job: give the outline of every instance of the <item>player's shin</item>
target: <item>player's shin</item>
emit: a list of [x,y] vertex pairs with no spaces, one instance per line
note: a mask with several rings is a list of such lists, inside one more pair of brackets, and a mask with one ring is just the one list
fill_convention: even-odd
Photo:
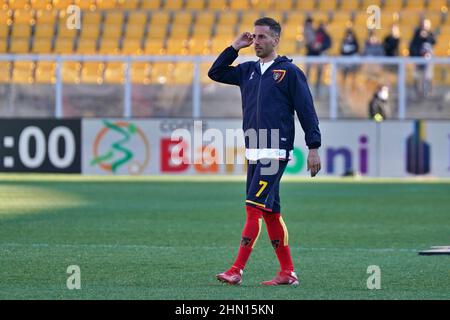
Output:
[[279,261],[281,270],[284,271],[290,272],[294,271],[294,268],[291,255],[290,250],[288,243],[288,232],[285,224],[280,214],[281,213],[268,213],[264,212],[263,216],[267,227],[269,237],[274,248],[276,254]]
[[251,206],[246,206],[247,216],[246,223],[242,232],[242,236],[240,245],[238,255],[233,265],[233,267],[243,270],[249,258],[253,248],[259,236],[261,228],[262,220],[262,210],[258,209]]

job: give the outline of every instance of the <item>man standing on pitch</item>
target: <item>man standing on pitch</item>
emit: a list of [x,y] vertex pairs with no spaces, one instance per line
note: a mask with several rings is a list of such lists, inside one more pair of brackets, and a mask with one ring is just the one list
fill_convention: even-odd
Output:
[[[273,279],[262,283],[264,285],[298,285],[299,281],[295,273],[288,243],[288,234],[286,226],[280,214],[279,184],[288,162],[292,157],[295,130],[294,123],[294,112],[296,112],[305,133],[305,138],[309,151],[307,162],[312,178],[318,173],[321,167],[318,149],[321,145],[321,137],[318,120],[309,88],[304,73],[285,56],[277,56],[276,49],[280,41],[281,27],[274,19],[264,17],[254,22],[254,33],[245,32],[237,37],[230,47],[226,48],[215,61],[208,74],[211,79],[223,83],[239,86],[242,94],[243,114],[243,128],[246,138],[246,156],[248,163],[246,197],[247,220],[244,228],[237,258],[230,269],[218,275],[216,279],[229,284],[240,284],[245,266],[259,235],[263,217],[267,226],[268,234],[280,264],[281,269]],[[259,60],[255,62],[246,62],[235,66],[230,66],[238,56],[238,51],[253,44]],[[249,131],[256,131],[253,141],[250,137]]]

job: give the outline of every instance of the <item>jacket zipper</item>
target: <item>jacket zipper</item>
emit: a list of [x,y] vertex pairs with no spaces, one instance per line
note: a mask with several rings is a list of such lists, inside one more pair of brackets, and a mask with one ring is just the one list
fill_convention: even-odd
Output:
[[260,76],[258,88],[257,97],[257,103],[256,114],[257,120],[256,118],[257,124],[257,128],[256,132],[257,136],[257,149],[259,149],[259,105],[260,95],[260,91],[262,79],[262,73]]

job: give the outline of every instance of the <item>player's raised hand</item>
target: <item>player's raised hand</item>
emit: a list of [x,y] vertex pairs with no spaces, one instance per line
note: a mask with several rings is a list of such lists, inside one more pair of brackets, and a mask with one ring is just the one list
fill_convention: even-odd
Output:
[[234,49],[238,50],[248,47],[253,44],[253,35],[249,32],[245,32],[241,34],[233,41],[232,45]]
[[321,163],[319,154],[317,149],[310,149],[309,152],[307,160],[307,168],[311,173],[311,177],[313,177],[317,175],[317,174],[321,169]]

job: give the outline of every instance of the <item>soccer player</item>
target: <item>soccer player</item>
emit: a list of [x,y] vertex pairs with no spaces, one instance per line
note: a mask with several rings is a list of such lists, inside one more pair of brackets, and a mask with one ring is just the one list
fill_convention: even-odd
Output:
[[[213,81],[240,86],[243,108],[243,127],[245,135],[247,166],[246,208],[247,216],[237,257],[230,269],[216,276],[218,280],[230,284],[241,284],[243,271],[259,235],[263,218],[266,225],[269,237],[280,264],[280,270],[273,280],[262,282],[263,285],[298,285],[299,281],[294,269],[288,242],[288,232],[281,215],[279,188],[280,181],[288,162],[292,157],[295,130],[294,125],[294,112],[296,112],[305,133],[305,138],[309,151],[307,162],[308,169],[313,177],[320,171],[321,165],[318,149],[321,145],[321,137],[318,120],[309,88],[304,73],[286,57],[277,55],[276,50],[280,40],[281,26],[273,18],[264,17],[254,22],[254,33],[244,32],[235,39],[232,44],[221,53],[210,69],[208,75]],[[255,62],[247,62],[234,66],[230,66],[237,57],[240,49],[253,45],[259,60]],[[256,142],[251,140],[252,135],[246,135],[251,130],[256,130]]]

